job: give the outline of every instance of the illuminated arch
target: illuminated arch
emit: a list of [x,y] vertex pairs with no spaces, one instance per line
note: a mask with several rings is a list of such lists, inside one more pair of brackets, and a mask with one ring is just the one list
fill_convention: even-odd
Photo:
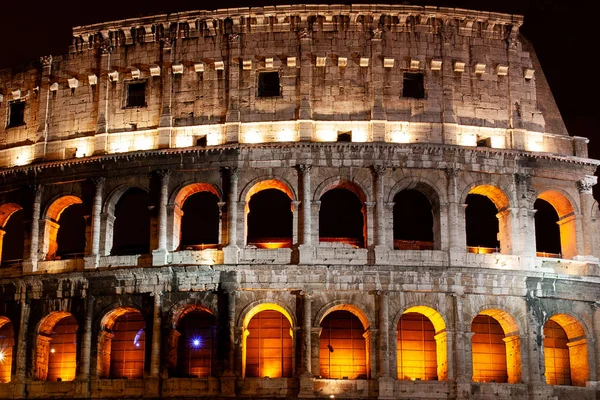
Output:
[[[185,239],[182,230],[182,226],[185,226],[184,221],[184,215],[183,208],[186,201],[189,197],[199,193],[211,193],[217,198],[217,213],[218,211],[218,203],[222,198],[222,193],[214,185],[201,182],[195,182],[193,183],[189,183],[179,187],[179,189],[175,191],[168,203],[170,207],[174,207],[172,213],[169,213],[169,225],[172,226],[171,249],[174,251],[186,243],[182,243]],[[209,243],[212,245],[217,245],[220,240],[220,234],[217,232],[217,243]],[[220,231],[220,226],[216,226],[217,231]],[[216,223],[220,225],[220,221]]]
[[[498,232],[496,236],[498,239],[500,247],[500,252],[504,254],[512,254],[512,220],[510,208],[510,200],[503,190],[496,186],[485,184],[474,184],[469,185],[463,194],[463,201],[466,205],[468,195],[478,195],[483,196],[490,200],[496,208],[496,212],[495,216],[498,220]],[[469,250],[477,253],[482,252],[490,252],[494,250],[489,250],[477,243],[475,249],[468,248]],[[465,216],[465,228],[468,233],[469,230],[468,212]]]
[[416,190],[424,194],[430,201],[434,208],[439,208],[440,203],[446,203],[447,201],[445,190],[441,188],[434,182],[426,178],[413,176],[402,179],[395,184],[388,193],[386,202],[390,203],[392,202],[396,194],[404,190]]
[[57,381],[71,381],[75,379],[77,362],[77,337],[78,323],[71,313],[63,311],[56,311],[43,318],[38,325],[37,332],[35,357],[36,375],[36,379],[40,380]]
[[355,194],[363,204],[368,201],[372,201],[369,193],[364,186],[363,186],[358,182],[345,179],[338,176],[339,177],[331,177],[325,180],[320,184],[319,184],[314,192],[313,201],[320,201],[321,197],[327,192],[333,189],[337,189],[339,188],[348,190]]
[[565,193],[556,189],[541,191],[536,198],[543,200],[550,204],[556,211],[558,215],[558,221],[560,236],[561,251],[564,258],[572,258],[577,255],[577,234],[576,219],[575,215],[577,214],[576,203]]
[[544,325],[544,358],[546,373],[545,373],[547,384],[552,385],[564,384],[575,386],[586,386],[586,382],[590,380],[590,374],[588,348],[586,331],[583,325],[574,317],[568,314],[563,313],[552,315]]
[[462,197],[462,200],[464,203],[468,194],[476,194],[481,195],[488,198],[496,207],[499,212],[511,206],[510,205],[510,201],[504,190],[496,186],[487,184],[476,184],[474,183],[468,187]]
[[[144,369],[145,357],[145,333],[146,325],[143,315],[139,309],[133,306],[123,306],[112,309],[104,314],[100,321],[100,331],[98,335],[98,374],[100,378],[124,378],[135,379],[142,378]],[[120,344],[118,351],[112,351],[112,346],[117,340]],[[116,368],[117,363],[120,367]]]
[[45,217],[53,220],[54,221],[58,221],[63,211],[68,207],[75,204],[82,204],[82,200],[78,197],[70,195],[65,195],[55,198],[49,205],[45,213]]
[[5,203],[0,206],[0,264],[3,260],[3,254],[4,236],[7,232],[6,231],[6,226],[10,218],[18,211],[23,210],[21,206],[15,203]]
[[[58,236],[60,227],[59,221],[62,214],[70,206],[82,204],[82,201],[79,197],[70,195],[62,195],[52,200],[44,213],[45,218],[44,225],[44,230],[43,234],[45,239],[42,244],[42,248],[47,260],[54,260],[59,250]],[[80,233],[85,236],[85,231]],[[86,249],[78,249],[82,252]],[[74,221],[68,221],[72,223]]]
[[244,201],[248,203],[253,195],[263,190],[268,189],[275,189],[283,192],[293,201],[297,199],[296,195],[293,190],[291,185],[282,178],[272,179],[274,178],[267,179],[261,178],[257,178],[250,182],[245,187],[240,193],[239,197],[239,201]]
[[370,326],[370,321],[366,314],[361,307],[353,304],[350,304],[341,300],[337,300],[327,304],[320,309],[315,316],[313,324],[316,326],[320,325],[320,324],[326,316],[332,312],[340,310],[348,311],[357,316],[366,331]]
[[489,308],[481,311],[473,319],[471,324],[472,338],[472,356],[473,380],[477,382],[488,382],[493,381],[497,382],[520,383],[522,379],[521,362],[521,351],[518,321],[507,312],[496,308]]
[[[433,328],[429,338],[431,343],[435,342],[435,349],[433,352],[421,343],[420,349],[424,352],[429,350],[429,354],[433,354],[436,357],[431,357],[415,360],[410,353],[405,354],[411,362],[420,361],[424,364],[430,364],[430,367],[435,369],[435,379],[440,381],[447,380],[448,376],[448,357],[447,346],[446,324],[441,314],[433,308],[423,305],[415,305],[408,308],[397,315],[394,319],[394,325],[397,330],[396,350],[398,363],[397,367],[398,373],[398,379],[403,379],[408,376],[411,379],[427,379],[427,374],[414,375],[405,373],[402,363],[402,357],[405,349],[401,345],[400,327],[403,316],[409,315],[420,314],[429,321]],[[424,342],[426,333],[424,328],[423,332],[419,331],[423,336],[422,338]],[[407,343],[410,351],[415,349],[410,349],[411,343]]]
[[[293,373],[294,338],[293,333],[294,323],[292,315],[286,307],[274,302],[262,302],[249,305],[241,315],[243,331],[242,344],[242,377],[291,377]],[[268,319],[273,322],[267,325],[274,325],[273,329],[266,331],[266,337],[262,336],[263,329],[262,322],[259,318],[266,315]],[[278,316],[284,316],[284,320]]]
[[7,383],[11,381],[14,348],[15,344],[14,332],[14,328],[10,319],[4,316],[0,316],[0,383]]
[[[135,212],[147,212],[147,219],[141,219],[142,215],[136,215],[132,218],[138,217],[137,223],[139,231],[147,231],[147,238],[145,234],[137,234],[134,238],[142,238],[143,242],[125,245],[119,242],[124,240],[127,241],[132,237],[125,234],[118,234],[123,229],[127,229],[131,224],[123,224],[116,214],[117,205],[127,196],[130,190],[129,195],[135,196],[137,191],[147,196],[148,208],[152,205],[148,188],[137,185],[121,185],[113,190],[108,196],[103,208],[105,214],[112,218],[112,223],[104,223],[103,226],[104,231],[102,236],[105,241],[105,253],[109,253],[115,255],[123,255],[148,251],[150,250],[150,232],[151,232],[149,211],[143,207],[139,207]],[[128,214],[127,217],[132,217]]]

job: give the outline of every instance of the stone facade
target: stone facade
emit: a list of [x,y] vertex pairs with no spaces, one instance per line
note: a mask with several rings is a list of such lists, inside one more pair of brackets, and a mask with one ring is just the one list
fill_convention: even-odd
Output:
[[[11,367],[0,367],[0,398],[247,397],[487,399],[596,399],[600,377],[600,284],[598,206],[590,193],[598,161],[587,158],[587,139],[568,136],[531,47],[518,35],[522,17],[454,9],[362,5],[354,6],[290,6],[180,13],[76,28],[69,55],[42,58],[39,64],[20,73],[0,72],[0,241],[17,211],[24,215],[23,258],[0,267],[0,328],[13,326],[0,348]],[[288,318],[291,341],[291,372],[285,377],[249,376],[247,343],[250,322],[262,311],[276,311]],[[359,319],[364,340],[364,374],[336,379],[323,373],[323,324],[327,317],[344,310]],[[185,314],[193,311],[214,316],[216,365],[206,377],[174,376],[170,371]],[[436,380],[399,378],[398,326],[405,313],[422,315],[433,323],[437,360]],[[249,241],[249,211],[252,197],[269,188],[285,193],[292,209],[290,246],[265,247]],[[410,189],[424,194],[431,204],[433,241],[427,249],[399,247],[394,232],[396,195]],[[149,253],[121,254],[115,250],[118,205],[132,187],[148,195]],[[324,237],[319,231],[325,194],[342,188],[360,201],[363,233],[359,245]],[[499,323],[506,350],[506,382],[474,378],[474,319],[482,315]],[[182,246],[183,207],[190,196],[206,192],[215,196],[218,209],[218,242],[207,248]],[[145,325],[132,342],[142,344],[141,379],[115,379],[110,353],[116,354],[119,317],[140,314]],[[491,251],[467,245],[465,206],[470,194],[489,198],[497,210],[499,248]],[[58,323],[69,315],[76,320],[75,378],[50,381],[48,370]],[[567,336],[571,384],[549,384],[545,330],[549,320],[558,324]],[[82,205],[86,217],[83,257],[58,257],[61,214],[73,205]],[[558,217],[561,253],[548,258],[536,250],[536,199],[550,203]]]

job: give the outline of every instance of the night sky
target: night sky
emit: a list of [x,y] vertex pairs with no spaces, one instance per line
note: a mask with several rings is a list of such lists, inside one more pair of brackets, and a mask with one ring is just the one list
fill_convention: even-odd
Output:
[[[587,1],[581,0],[509,0],[501,1],[463,0],[459,1],[443,0],[415,0],[403,2],[407,4],[466,8],[526,15],[521,32],[533,43],[570,134],[590,138],[590,157],[600,158],[600,100],[600,74],[592,58],[599,47],[600,36]],[[223,0],[217,3],[211,3],[195,0],[162,1],[86,2],[71,0],[41,2],[7,1],[2,5],[2,23],[0,27],[0,68],[17,67],[38,59],[42,55],[51,54],[55,55],[66,54],[71,43],[71,27],[76,26],[163,13],[201,9],[287,4],[292,2],[279,0]],[[348,4],[365,2],[366,1],[336,1]],[[308,1],[313,4],[322,4],[326,1]],[[395,3],[378,0],[371,3]]]

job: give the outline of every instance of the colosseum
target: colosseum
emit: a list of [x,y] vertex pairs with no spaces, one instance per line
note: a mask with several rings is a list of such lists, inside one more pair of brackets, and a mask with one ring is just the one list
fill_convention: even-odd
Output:
[[65,56],[45,56],[27,68],[0,71],[0,399],[244,398],[449,399],[597,399],[600,393],[600,214],[592,193],[598,160],[588,158],[587,139],[568,135],[531,44],[519,32],[522,16],[436,7],[365,5],[340,6],[310,5],[194,11],[74,27],[72,45]]

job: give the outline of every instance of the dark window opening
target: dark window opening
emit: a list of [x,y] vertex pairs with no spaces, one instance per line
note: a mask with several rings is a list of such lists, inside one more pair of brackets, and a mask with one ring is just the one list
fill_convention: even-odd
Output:
[[499,224],[496,215],[498,212],[496,207],[492,201],[485,196],[476,194],[468,194],[466,201],[467,207],[465,211],[467,247],[477,248],[477,252],[481,252],[479,248],[492,249],[499,249],[499,244],[498,240]]
[[424,75],[421,73],[404,73],[403,79],[403,83],[402,96],[405,97],[418,98],[420,99],[425,97],[424,80]]
[[14,212],[10,217],[4,227],[5,234],[2,243],[2,248],[1,261],[3,265],[19,262],[23,259],[24,251],[25,223],[25,214],[22,209]]
[[363,205],[361,201],[354,193],[347,189],[337,188],[326,192],[320,199],[321,202],[319,214],[319,240],[322,242],[337,242],[349,244],[355,247],[363,248],[365,243]]
[[349,131],[345,132],[338,132],[337,141],[340,142],[352,142],[352,131]]
[[291,247],[292,238],[293,214],[291,208],[291,200],[287,194],[277,189],[266,189],[257,193],[252,196],[249,203],[248,224],[248,234],[247,243],[266,248]]
[[368,375],[366,360],[368,356],[364,334],[365,330],[359,318],[350,312],[342,310],[332,312],[325,317],[321,323],[322,332],[319,339],[319,353],[320,375],[326,379],[367,379]]
[[491,138],[481,138],[477,140],[476,145],[478,147],[492,147],[491,144]]
[[217,339],[215,318],[209,313],[205,311],[191,311],[183,316],[177,326],[177,331],[181,334],[177,339],[177,375],[181,377],[205,377],[214,376],[216,372],[218,363],[217,352]]
[[61,259],[66,259],[82,257],[85,251],[86,239],[86,225],[84,204],[74,204],[69,206],[61,213],[58,221],[59,227],[57,234],[57,248],[56,255]]
[[398,193],[394,198],[393,220],[394,248],[404,250],[432,250],[434,245],[433,222],[434,224],[432,206],[428,198],[422,193],[417,190],[405,190]]
[[555,257],[559,258],[561,251],[560,228],[558,224],[559,218],[555,208],[548,202],[541,199],[537,199],[534,204],[534,208],[536,212],[534,217],[535,221],[536,243],[536,252],[541,256]]
[[215,245],[219,243],[219,209],[217,196],[209,192],[199,192],[188,197],[185,201],[182,208],[183,214],[181,222],[181,249],[194,249],[199,246],[210,244]]
[[18,101],[10,103],[9,118],[8,127],[14,127],[26,124],[25,123],[24,115],[25,109],[25,102],[21,101]]
[[196,139],[196,146],[201,147],[206,147],[207,145],[207,137],[205,136],[201,137]]
[[280,96],[280,81],[278,72],[260,72],[258,78],[258,97],[273,97]]
[[125,192],[115,207],[114,238],[112,253],[114,255],[123,255],[146,254],[150,253],[150,225],[151,217],[150,208],[151,204],[149,195],[141,189],[133,188]]
[[127,107],[142,107],[146,106],[146,82],[138,82],[136,83],[131,83],[127,84]]

